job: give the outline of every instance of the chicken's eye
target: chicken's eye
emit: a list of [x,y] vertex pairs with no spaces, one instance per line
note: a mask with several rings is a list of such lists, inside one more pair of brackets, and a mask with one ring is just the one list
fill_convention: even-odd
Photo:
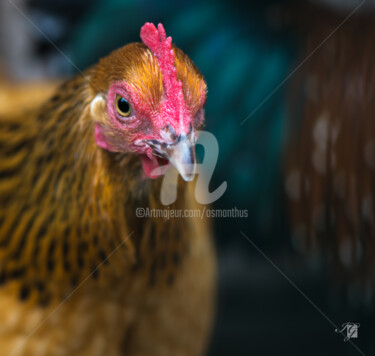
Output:
[[116,97],[115,101],[116,109],[119,115],[125,117],[131,116],[130,115],[131,111],[131,107],[128,101],[120,95],[117,94]]

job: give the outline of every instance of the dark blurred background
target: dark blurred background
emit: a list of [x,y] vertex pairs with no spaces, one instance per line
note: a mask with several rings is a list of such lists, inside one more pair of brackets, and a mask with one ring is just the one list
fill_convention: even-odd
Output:
[[215,219],[219,271],[218,310],[209,355],[361,355],[360,351],[335,332],[335,327],[347,322],[360,323],[359,338],[352,340],[365,355],[375,355],[374,272],[375,249],[374,194],[375,142],[374,105],[375,93],[375,7],[373,1],[338,0],[306,1],[205,1],[95,0],[3,0],[0,4],[0,79],[6,82],[50,81],[79,73],[116,48],[139,39],[140,28],[146,22],[162,22],[175,44],[190,56],[204,75],[209,89],[206,111],[206,129],[214,134],[219,142],[220,154],[212,182],[212,189],[227,180],[228,190],[213,206],[218,209],[248,209],[248,218]]

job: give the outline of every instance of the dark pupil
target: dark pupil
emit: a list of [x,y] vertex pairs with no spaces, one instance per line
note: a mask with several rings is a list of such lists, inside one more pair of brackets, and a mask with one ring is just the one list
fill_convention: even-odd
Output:
[[119,110],[123,113],[128,113],[130,108],[129,104],[127,100],[123,98],[120,98],[118,102],[118,106]]

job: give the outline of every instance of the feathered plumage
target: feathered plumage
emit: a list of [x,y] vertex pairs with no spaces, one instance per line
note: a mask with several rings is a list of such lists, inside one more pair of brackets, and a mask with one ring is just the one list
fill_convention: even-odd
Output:
[[[143,44],[131,44],[116,51],[80,76],[64,83],[48,101],[37,110],[14,116],[1,117],[0,122],[0,334],[0,355],[197,355],[204,350],[212,315],[214,268],[210,231],[203,219],[184,219],[140,218],[136,216],[136,208],[180,209],[201,209],[194,200],[193,184],[180,181],[178,187],[178,200],[170,207],[162,206],[159,200],[161,180],[149,180],[143,173],[140,147],[132,150],[135,135],[158,135],[157,127],[145,110],[140,117],[134,98],[135,91],[144,106],[149,99],[154,102],[153,115],[163,97],[163,75],[154,54]],[[193,119],[204,103],[201,99],[206,90],[202,76],[184,52],[174,47],[177,80],[182,83],[184,101],[191,113],[191,126],[195,128],[199,122]],[[134,119],[141,123],[130,132],[126,123],[120,125],[112,121],[108,92],[113,83],[126,83],[131,89],[127,94],[134,111]],[[100,148],[96,126],[105,127],[103,137],[117,146],[113,150]],[[147,147],[144,154],[154,157]]]

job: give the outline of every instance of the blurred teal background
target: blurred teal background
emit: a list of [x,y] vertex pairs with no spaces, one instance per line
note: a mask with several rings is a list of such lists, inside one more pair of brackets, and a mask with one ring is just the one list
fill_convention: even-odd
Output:
[[[24,0],[25,9],[36,24],[72,61],[67,61],[45,37],[36,32],[31,35],[29,52],[23,51],[23,58],[38,58],[45,76],[72,75],[84,70],[111,51],[130,42],[138,42],[140,28],[146,22],[162,23],[175,44],[190,56],[206,78],[208,89],[205,129],[215,135],[219,143],[219,158],[211,184],[213,190],[225,180],[229,185],[223,197],[213,204],[215,208],[230,209],[248,209],[248,219],[215,219],[215,237],[218,253],[219,277],[217,317],[209,354],[213,356],[241,355],[357,355],[357,351],[341,340],[332,326],[280,273],[256,248],[243,237],[241,230],[317,305],[338,325],[348,321],[361,323],[359,343],[367,355],[375,354],[373,335],[375,321],[374,314],[367,309],[359,309],[348,304],[343,290],[335,291],[324,263],[318,263],[298,254],[291,243],[284,189],[284,156],[290,111],[299,107],[302,103],[290,101],[290,91],[293,78],[285,80],[301,61],[300,51],[301,35],[296,25],[300,10],[307,1],[278,0],[252,1],[202,1],[98,0],[94,1],[74,0]],[[337,12],[343,10],[338,1],[327,1],[335,4]],[[16,61],[9,56],[9,67]],[[20,71],[20,76],[31,74]]]

